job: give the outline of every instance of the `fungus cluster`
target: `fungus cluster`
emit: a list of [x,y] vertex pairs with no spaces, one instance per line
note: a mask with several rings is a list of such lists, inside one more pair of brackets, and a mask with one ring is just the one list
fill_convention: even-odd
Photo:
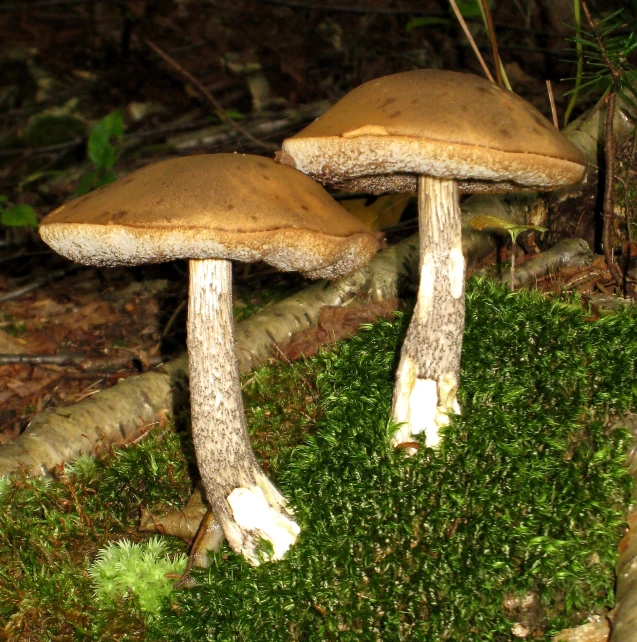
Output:
[[420,229],[420,289],[397,372],[392,414],[399,427],[393,442],[401,444],[424,432],[429,446],[438,444],[440,427],[449,422],[449,414],[460,412],[456,396],[464,322],[464,258],[462,250],[459,191],[503,191],[511,189],[554,189],[580,180],[586,167],[580,152],[534,108],[515,95],[475,76],[443,71],[420,70],[379,78],[356,88],[312,124],[284,142],[276,162],[261,157],[235,154],[200,155],[159,162],[140,169],[115,183],[63,205],[43,219],[39,230],[44,241],[63,256],[88,265],[133,265],[184,258],[189,260],[188,345],[193,436],[198,464],[208,500],[232,549],[258,565],[256,547],[261,537],[272,544],[272,559],[280,559],[299,536],[299,528],[284,498],[256,462],[247,434],[233,335],[230,261],[264,261],[282,270],[296,270],[314,278],[337,278],[365,264],[379,248],[374,233],[339,206],[316,181],[339,188],[374,193],[418,190]]

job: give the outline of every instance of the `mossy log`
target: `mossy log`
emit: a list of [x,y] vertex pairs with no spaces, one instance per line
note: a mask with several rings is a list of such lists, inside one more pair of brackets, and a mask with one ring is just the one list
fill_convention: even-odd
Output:
[[628,467],[634,482],[632,496],[632,503],[627,519],[629,529],[627,533],[618,545],[618,559],[616,565],[616,604],[613,617],[610,642],[633,642],[637,633],[637,415],[631,415],[623,420],[624,425],[630,429],[635,439],[633,448],[628,458]]

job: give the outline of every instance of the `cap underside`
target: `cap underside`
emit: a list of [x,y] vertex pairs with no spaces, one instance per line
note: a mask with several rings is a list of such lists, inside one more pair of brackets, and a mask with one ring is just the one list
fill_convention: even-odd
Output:
[[147,228],[112,225],[107,226],[76,223],[50,223],[39,231],[43,240],[63,256],[80,263],[99,266],[134,265],[163,262],[178,259],[224,259],[248,262],[263,261],[283,271],[298,271],[312,278],[335,278],[351,272],[366,263],[378,249],[378,244],[373,234],[357,233],[345,238],[313,233],[303,230],[286,228],[253,233],[233,234],[204,229],[166,228]]
[[[366,191],[377,194],[387,192],[416,191],[417,175],[426,175],[459,180],[463,192],[492,192],[513,189],[554,189],[580,180],[584,170],[582,165],[569,160],[553,158],[530,153],[515,153],[458,144],[448,144],[441,146],[439,142],[420,138],[365,136],[350,138],[332,136],[319,139],[310,138],[288,139],[283,144],[284,153],[279,155],[280,162],[290,164],[324,184],[341,189]],[[292,161],[284,158],[287,153]]]

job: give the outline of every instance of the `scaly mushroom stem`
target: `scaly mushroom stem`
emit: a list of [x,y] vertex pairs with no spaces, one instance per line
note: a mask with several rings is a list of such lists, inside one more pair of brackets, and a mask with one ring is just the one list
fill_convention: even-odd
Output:
[[412,436],[425,431],[427,446],[434,447],[439,443],[439,428],[449,424],[449,413],[461,413],[456,396],[458,384],[465,311],[464,295],[465,263],[462,251],[460,206],[456,181],[426,176],[418,176],[418,191],[420,238],[420,284],[416,306],[403,346],[394,389],[392,416],[395,422],[403,424],[393,437],[394,445],[412,441]]
[[280,559],[295,541],[300,531],[284,498],[261,469],[252,451],[246,426],[235,347],[232,312],[231,263],[227,259],[190,260],[190,274],[187,340],[188,344],[193,437],[198,465],[208,500],[232,549],[241,554],[255,566],[260,561],[255,551],[261,537],[272,543],[273,549],[272,559]]

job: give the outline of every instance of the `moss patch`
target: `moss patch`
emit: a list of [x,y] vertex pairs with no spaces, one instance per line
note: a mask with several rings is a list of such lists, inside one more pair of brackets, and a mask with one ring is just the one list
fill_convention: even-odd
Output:
[[[422,447],[412,459],[390,447],[389,411],[395,366],[407,319],[380,323],[307,363],[270,366],[248,376],[244,391],[249,421],[256,447],[281,490],[291,501],[304,532],[284,561],[253,569],[224,547],[209,570],[196,570],[197,588],[172,592],[155,618],[144,618],[132,597],[115,609],[97,601],[85,569],[107,542],[121,539],[146,540],[133,530],[139,505],[179,504],[191,486],[179,435],[162,432],[88,471],[74,470],[56,481],[18,479],[0,491],[0,620],[8,621],[9,639],[275,640],[508,640],[520,615],[502,605],[532,592],[538,599],[531,627],[534,638],[548,640],[559,629],[580,623],[588,614],[613,604],[613,565],[631,485],[623,463],[629,442],[625,431],[610,428],[615,418],[635,406],[637,373],[637,314],[628,310],[588,324],[579,306],[550,301],[535,293],[509,293],[485,280],[469,282],[460,400],[464,411],[445,431],[442,447],[436,451]],[[20,637],[20,626],[40,627],[30,636]],[[171,541],[169,553],[184,552],[184,544]]]

